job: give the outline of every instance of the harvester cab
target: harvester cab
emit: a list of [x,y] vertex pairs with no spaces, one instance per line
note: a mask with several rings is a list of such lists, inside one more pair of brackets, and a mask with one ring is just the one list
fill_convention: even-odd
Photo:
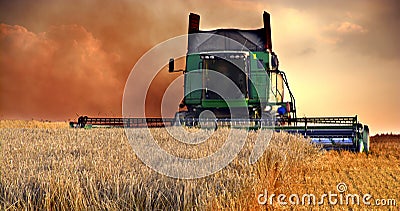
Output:
[[[189,16],[188,39],[188,49],[186,59],[184,90],[184,99],[182,104],[187,107],[187,111],[180,113],[179,117],[197,119],[204,110],[211,111],[217,119],[226,118],[248,118],[256,120],[263,118],[262,114],[269,115],[274,115],[280,125],[288,123],[287,119],[296,117],[295,100],[291,91],[284,72],[279,70],[279,61],[277,56],[272,50],[270,19],[270,14],[265,11],[263,16],[264,24],[263,28],[252,30],[228,29],[219,29],[208,31],[199,30],[200,16],[192,13]],[[174,59],[169,60],[169,71],[174,73]],[[237,110],[242,110],[243,115],[237,114]],[[285,101],[284,94],[288,94],[289,98]]]

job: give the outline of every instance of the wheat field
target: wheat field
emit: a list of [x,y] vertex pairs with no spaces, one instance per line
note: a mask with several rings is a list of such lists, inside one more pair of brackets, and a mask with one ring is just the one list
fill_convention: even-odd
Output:
[[[400,136],[392,135],[375,136],[371,138],[371,151],[368,155],[349,152],[324,151],[302,137],[281,133],[274,134],[267,149],[258,162],[252,165],[248,163],[248,158],[257,136],[258,131],[250,131],[244,147],[237,157],[225,168],[213,175],[198,179],[183,180],[171,178],[157,173],[149,168],[136,157],[126,137],[123,129],[71,129],[66,122],[14,121],[0,120],[1,158],[0,201],[0,210],[80,210],[84,209],[99,210],[216,210],[224,209],[233,210],[269,210],[273,209],[304,210],[314,209],[331,210],[367,209],[380,210],[399,210],[400,194]],[[278,204],[277,195],[289,196],[296,193],[300,198],[305,194],[314,194],[318,203],[322,195],[331,192],[338,193],[338,183],[344,183],[347,189],[343,194],[371,195],[371,205],[361,204],[329,204],[327,199],[321,204]],[[170,152],[183,157],[194,157],[207,156],[220,147],[228,134],[228,129],[221,128],[217,130],[204,145],[199,147],[184,145],[170,149]],[[160,145],[168,149],[173,141],[163,128],[151,129],[152,134],[157,137]],[[378,207],[376,199],[383,199],[386,205]],[[144,129],[134,129],[139,134]]]

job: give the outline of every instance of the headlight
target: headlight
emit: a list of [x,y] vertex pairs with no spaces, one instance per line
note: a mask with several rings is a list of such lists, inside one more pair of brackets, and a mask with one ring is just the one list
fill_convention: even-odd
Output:
[[269,105],[267,105],[264,110],[266,112],[267,112],[271,111],[272,107]]

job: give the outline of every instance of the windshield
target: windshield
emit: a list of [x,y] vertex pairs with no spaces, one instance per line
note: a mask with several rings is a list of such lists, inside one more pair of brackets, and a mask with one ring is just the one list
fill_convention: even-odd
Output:
[[[221,57],[213,56],[203,59],[203,65],[204,69],[203,74],[204,81],[203,87],[205,87],[203,94],[203,99],[222,99],[218,94],[210,90],[211,86],[215,86],[217,84],[225,93],[230,92],[229,96],[224,96],[230,99],[239,99],[247,96],[247,85],[246,64],[246,57],[241,54],[241,56],[237,55],[230,55],[230,59]],[[233,83],[227,83],[223,81],[209,73],[209,71],[215,71],[224,75],[230,79],[234,83],[236,87],[231,87]],[[241,91],[233,91],[238,89]]]

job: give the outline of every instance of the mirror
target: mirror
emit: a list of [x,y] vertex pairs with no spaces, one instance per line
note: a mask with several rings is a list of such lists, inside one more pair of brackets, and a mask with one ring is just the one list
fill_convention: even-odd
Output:
[[174,59],[172,58],[170,58],[169,63],[169,72],[174,72]]

